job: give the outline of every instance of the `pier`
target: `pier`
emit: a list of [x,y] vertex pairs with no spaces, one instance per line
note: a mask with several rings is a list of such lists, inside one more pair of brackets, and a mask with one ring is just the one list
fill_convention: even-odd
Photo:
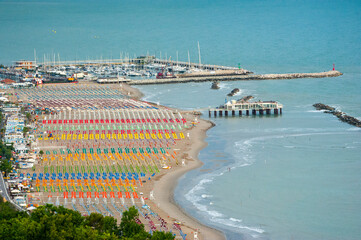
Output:
[[209,108],[209,117],[212,117],[212,112],[215,118],[218,114],[221,118],[223,115],[227,117],[230,116],[242,116],[243,114],[247,116],[252,115],[265,115],[269,115],[273,113],[275,115],[282,114],[283,105],[275,101],[265,101],[253,102],[249,102],[237,101],[233,100],[228,102],[222,106],[218,108]]
[[154,58],[153,63],[158,64],[170,66],[178,66],[182,67],[189,68],[189,69],[194,68],[212,71],[221,70],[239,70],[239,68],[226,66],[213,65],[207,64],[203,64],[187,62],[178,61],[166,60],[159,59],[155,59]]
[[299,73],[277,74],[238,74],[222,76],[212,75],[207,75],[203,77],[197,77],[175,78],[153,79],[136,80],[132,80],[128,81],[128,84],[133,85],[141,85],[160,84],[183,83],[195,82],[218,81],[236,81],[259,80],[276,80],[287,79],[310,78],[320,78],[333,77],[337,77],[342,75],[342,73],[338,71],[327,71],[329,72],[307,73]]

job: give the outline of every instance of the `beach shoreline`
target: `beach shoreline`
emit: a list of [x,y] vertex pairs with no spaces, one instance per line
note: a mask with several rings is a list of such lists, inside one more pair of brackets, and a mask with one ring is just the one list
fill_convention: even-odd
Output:
[[[163,162],[164,166],[157,175],[153,175],[143,181],[142,187],[134,186],[134,191],[139,191],[140,197],[144,201],[135,200],[135,204],[148,205],[152,212],[156,213],[156,222],[160,219],[164,220],[167,226],[163,229],[167,231],[172,231],[178,235],[187,236],[187,239],[209,239],[222,240],[226,237],[221,231],[205,225],[191,216],[182,208],[177,204],[174,198],[174,191],[180,178],[185,174],[191,170],[201,167],[204,164],[198,158],[199,152],[208,145],[205,141],[207,130],[213,127],[214,123],[208,120],[200,119],[199,112],[189,111],[185,111],[160,105],[152,102],[142,101],[144,102],[153,106],[157,109],[165,109],[171,112],[175,115],[182,114],[179,116],[187,122],[187,126],[182,129],[182,137],[175,137],[172,144],[165,146],[167,152],[163,157],[165,161]],[[109,85],[109,88],[117,88],[121,91],[117,93],[140,102],[144,94],[138,89],[126,84]],[[49,201],[50,196],[45,190],[38,193],[39,205]],[[46,149],[54,148],[53,141],[43,141],[38,147]],[[42,172],[42,167],[48,167],[45,160],[37,163],[37,173]],[[93,84],[85,81],[75,84],[84,87]],[[143,219],[146,229],[149,230],[149,224]],[[54,87],[47,85],[42,87],[51,89]],[[74,83],[61,85],[64,86],[72,86]],[[70,145],[78,140],[71,139]],[[28,171],[24,169],[22,173],[27,175]],[[22,101],[27,101],[26,96],[23,96]],[[83,209],[78,203],[74,206]],[[117,220],[121,220],[120,216],[116,216]],[[98,148],[107,148],[103,145]],[[118,211],[114,209],[110,206],[111,210]],[[88,214],[84,211],[83,214]],[[158,158],[155,154],[154,157]]]
[[[191,216],[182,208],[177,204],[174,198],[174,191],[180,178],[189,171],[200,168],[204,163],[198,159],[199,152],[208,145],[205,139],[207,136],[206,132],[211,128],[215,126],[213,122],[199,118],[188,111],[182,111],[178,109],[187,119],[197,119],[198,123],[184,133],[187,136],[185,140],[180,143],[177,146],[181,153],[178,157],[180,159],[185,159],[185,166],[180,166],[172,169],[168,172],[157,177],[152,185],[154,196],[151,208],[155,210],[162,218],[172,222],[179,221],[182,223],[182,228],[187,234],[197,232],[198,239],[207,239],[222,240],[226,239],[224,233],[211,227],[205,225]],[[122,87],[129,92],[129,96],[140,100],[144,95],[140,90],[129,85],[123,84]]]

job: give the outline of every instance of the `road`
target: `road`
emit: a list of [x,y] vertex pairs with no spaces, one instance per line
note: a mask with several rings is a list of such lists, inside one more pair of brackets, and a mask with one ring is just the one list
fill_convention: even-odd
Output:
[[1,195],[9,202],[13,204],[17,210],[22,211],[23,211],[23,209],[12,201],[12,200],[8,194],[6,187],[5,182],[1,173],[0,174],[0,190],[2,191]]

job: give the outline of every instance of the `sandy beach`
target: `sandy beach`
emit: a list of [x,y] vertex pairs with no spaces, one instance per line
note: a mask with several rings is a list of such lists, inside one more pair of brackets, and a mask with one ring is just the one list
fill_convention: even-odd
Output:
[[178,182],[179,178],[183,176],[187,171],[198,168],[204,164],[198,159],[199,151],[208,145],[204,140],[206,137],[206,131],[212,127],[212,123],[204,120],[200,120],[198,125],[189,131],[191,137],[181,146],[183,158],[186,159],[186,166],[179,167],[168,173],[155,182],[154,189],[155,202],[159,208],[169,214],[169,217],[173,220],[181,221],[184,226],[186,226],[192,230],[198,232],[198,238],[201,239],[226,239],[225,238],[222,232],[206,226],[202,224],[184,212],[184,210],[177,205],[174,200],[174,190]]
[[[186,213],[174,200],[174,190],[178,183],[178,180],[186,173],[191,170],[201,167],[203,164],[198,158],[199,152],[208,145],[205,141],[207,130],[215,126],[212,122],[201,119],[197,116],[195,116],[191,113],[185,114],[181,111],[184,116],[188,119],[198,119],[198,123],[185,133],[190,135],[183,141],[177,145],[177,147],[181,153],[181,159],[185,159],[185,166],[173,168],[167,173],[160,176],[159,175],[157,180],[153,182],[153,186],[154,198],[152,208],[165,219],[168,219],[174,221],[180,221],[182,224],[182,228],[185,228],[192,240],[194,232],[197,232],[198,239],[207,239],[222,240],[226,238],[223,233],[210,227],[204,225]],[[144,96],[139,90],[123,83],[123,88],[130,93],[130,96],[139,99]]]
[[[153,174],[149,179],[143,178],[143,185],[134,185],[133,191],[138,192],[143,200],[137,197],[131,201],[141,209],[145,202],[157,216],[151,216],[156,226],[160,225],[163,220],[167,223],[167,231],[179,232],[174,223],[179,223],[182,233],[187,234],[187,239],[225,239],[223,233],[204,225],[189,215],[174,202],[174,190],[178,183],[179,178],[189,171],[199,167],[203,164],[198,158],[200,150],[207,146],[205,139],[207,130],[213,126],[212,122],[199,119],[199,113],[168,108],[154,103],[141,101],[143,94],[137,89],[125,84],[107,85],[104,91],[113,91],[117,94],[125,95],[131,101],[138,101],[133,104],[147,104],[160,111],[176,115],[180,113],[187,122],[188,127],[182,129],[184,137],[171,140],[157,140],[167,148],[167,155],[162,155],[167,164],[166,168],[159,165],[160,170],[157,175]],[[35,173],[39,175],[50,169],[61,168],[63,172],[69,169],[73,169],[73,165],[68,163],[70,154],[62,156],[58,154],[54,155],[51,151],[56,151],[61,148],[66,148],[71,150],[96,148],[101,149],[116,148],[117,146],[140,147],[152,140],[111,140],[106,138],[99,142],[88,139],[79,141],[77,136],[65,138],[64,132],[53,129],[54,134],[60,134],[53,140],[45,140],[46,135],[35,144],[46,152],[47,157],[39,158]],[[116,154],[107,156],[99,153],[103,159],[101,165],[85,155],[73,155],[77,163],[75,167],[76,171],[85,165],[87,169],[97,167],[113,168],[117,162],[120,164],[137,163],[130,159],[126,160],[117,155],[118,161],[114,158]],[[114,205],[105,203],[96,206],[91,204],[86,207],[78,201],[72,206],[83,214],[88,214],[92,207],[99,212],[113,214],[120,222],[121,216],[113,213],[121,211]],[[39,205],[54,201],[53,195],[64,200],[63,204],[68,206],[65,197],[60,189],[61,183],[57,183],[59,191],[52,189],[57,193],[49,194],[46,188],[54,185],[42,182],[44,189],[33,194]],[[81,118],[90,119],[99,118],[93,114],[85,116],[86,111],[72,111],[68,112],[66,116],[55,115],[51,116],[44,115],[41,119],[65,119],[76,119]],[[96,89],[93,91],[100,91],[98,85],[90,82],[84,82],[76,85],[69,84],[61,86],[62,91],[83,91],[83,89]],[[42,89],[41,98],[49,99],[47,92],[59,88],[55,85],[45,85]],[[139,216],[146,229],[150,229],[149,220],[143,209],[142,215]],[[91,189],[89,185],[84,185],[80,180],[76,186],[83,192]],[[66,104],[82,107],[80,100],[66,100]],[[102,186],[104,192],[111,193],[104,186],[111,188],[111,184],[102,185],[99,179],[98,187]],[[123,198],[114,201],[117,206],[124,206]],[[98,99],[94,104],[112,104],[109,102]],[[164,161],[153,153],[151,159],[158,161]],[[22,174],[29,174],[34,172],[23,169]],[[22,93],[22,100],[27,101],[27,95]],[[102,109],[103,114],[111,115],[109,111]],[[93,104],[92,101],[83,104]],[[40,190],[40,182],[36,181],[38,185]],[[75,184],[72,184],[76,194]],[[131,158],[137,158],[133,154]],[[77,160],[81,157],[81,163]],[[36,92],[37,97],[40,92]],[[113,186],[117,185],[114,181]],[[179,130],[175,130],[180,134]]]

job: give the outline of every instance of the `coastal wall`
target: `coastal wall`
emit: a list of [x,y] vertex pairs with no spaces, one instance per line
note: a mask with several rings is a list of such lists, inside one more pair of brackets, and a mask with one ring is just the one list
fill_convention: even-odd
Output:
[[329,72],[309,73],[299,73],[277,74],[263,74],[241,75],[215,76],[196,77],[182,78],[176,78],[156,79],[134,80],[129,80],[127,83],[130,85],[143,85],[156,84],[179,83],[197,82],[214,81],[228,81],[251,80],[267,80],[286,79],[309,78],[315,78],[336,77],[342,75],[342,73],[338,71],[327,71]]

